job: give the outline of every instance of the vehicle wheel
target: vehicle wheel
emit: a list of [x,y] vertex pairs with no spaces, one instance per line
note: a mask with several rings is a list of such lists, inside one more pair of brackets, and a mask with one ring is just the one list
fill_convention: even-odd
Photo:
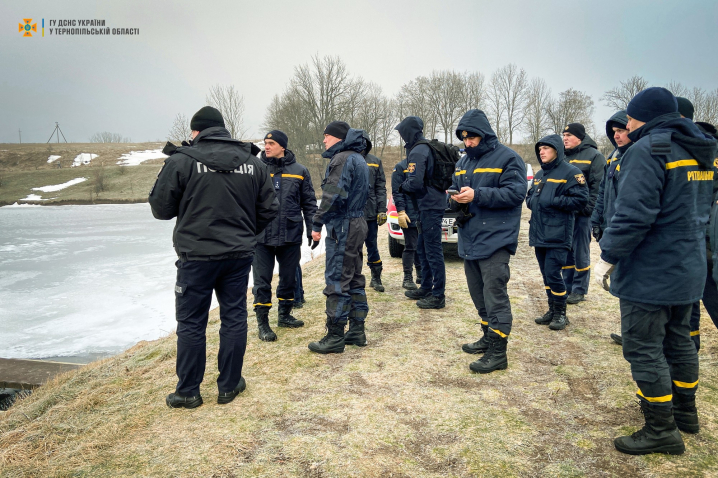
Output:
[[404,249],[404,245],[400,243],[400,242],[389,235],[388,241],[389,243],[389,250],[391,258],[400,258],[402,255]]

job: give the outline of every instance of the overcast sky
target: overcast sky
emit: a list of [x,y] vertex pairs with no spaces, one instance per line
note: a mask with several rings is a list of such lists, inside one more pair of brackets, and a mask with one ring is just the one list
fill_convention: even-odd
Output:
[[[245,96],[247,125],[253,138],[264,133],[259,129],[272,96],[284,89],[296,65],[307,63],[313,55],[339,55],[350,71],[382,86],[386,94],[393,95],[406,82],[437,69],[480,71],[487,75],[509,62],[524,68],[530,76],[544,77],[555,94],[570,87],[592,94],[597,107],[595,121],[600,124],[612,113],[598,100],[604,91],[633,75],[641,75],[657,86],[674,80],[712,90],[718,86],[718,2],[706,0],[601,2],[576,0],[510,1],[360,0],[349,2],[314,0],[234,1],[18,1],[0,1],[0,142],[17,142],[19,128],[24,142],[46,142],[57,120],[69,141],[86,142],[93,133],[106,130],[140,141],[164,139],[177,112],[190,116],[203,105],[208,88],[214,84],[234,84]],[[49,19],[104,19],[108,27],[140,28],[139,36],[50,36]],[[17,28],[24,18],[32,18],[39,28],[32,38],[24,38]],[[45,37],[41,33],[41,19],[45,18]]]

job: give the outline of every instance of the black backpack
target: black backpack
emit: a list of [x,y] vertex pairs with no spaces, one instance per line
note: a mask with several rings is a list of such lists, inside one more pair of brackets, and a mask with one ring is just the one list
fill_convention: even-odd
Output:
[[426,144],[431,148],[434,159],[434,165],[432,177],[425,177],[425,183],[438,189],[443,192],[451,186],[456,164],[460,158],[459,148],[451,144],[442,143],[436,139],[429,140],[420,140],[415,144]]

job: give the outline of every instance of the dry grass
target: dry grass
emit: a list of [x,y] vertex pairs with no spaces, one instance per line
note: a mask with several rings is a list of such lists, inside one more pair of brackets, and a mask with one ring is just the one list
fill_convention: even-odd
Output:
[[459,346],[478,337],[477,315],[470,302],[460,259],[447,257],[447,307],[439,311],[421,311],[402,296],[400,262],[389,257],[382,234],[386,293],[369,292],[368,348],[348,347],[343,355],[312,355],[305,346],[323,335],[323,262],[318,260],[306,267],[307,305],[296,314],[308,323],[300,330],[278,330],[278,342],[259,342],[252,316],[245,367],[248,389],[229,406],[215,404],[218,315],[214,311],[208,333],[208,365],[202,392],[206,404],[193,411],[166,409],[163,398],[174,388],[175,336],[138,345],[122,354],[59,377],[0,417],[0,476],[313,476],[712,476],[718,469],[718,395],[717,390],[718,334],[708,320],[704,323],[700,386],[698,399],[702,428],[697,436],[684,435],[688,451],[682,456],[630,457],[613,450],[612,437],[635,430],[641,422],[628,366],[607,335],[618,329],[618,301],[592,286],[587,302],[568,308],[572,323],[566,331],[553,332],[532,322],[544,309],[545,298],[533,252],[526,244],[527,225],[524,221],[519,252],[512,262],[510,293],[516,323],[509,344],[509,370],[482,376],[471,374],[467,364],[476,358],[462,353]]

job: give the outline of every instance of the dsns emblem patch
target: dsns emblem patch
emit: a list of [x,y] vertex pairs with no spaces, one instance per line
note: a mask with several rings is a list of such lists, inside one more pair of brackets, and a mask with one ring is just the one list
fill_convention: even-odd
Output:
[[576,174],[575,177],[578,183],[582,185],[586,184],[585,176],[582,174]]
[[408,172],[410,173],[414,173],[415,169],[415,163],[409,163],[408,166]]

